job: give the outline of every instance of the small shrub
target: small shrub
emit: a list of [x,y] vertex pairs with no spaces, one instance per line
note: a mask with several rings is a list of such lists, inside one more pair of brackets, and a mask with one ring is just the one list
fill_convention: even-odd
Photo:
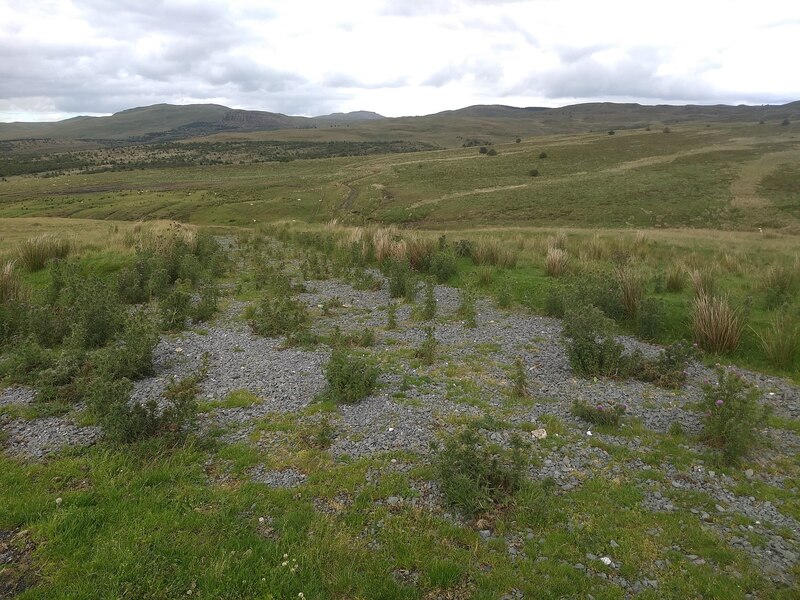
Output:
[[497,291],[497,305],[501,308],[510,308],[513,303],[513,292],[511,284],[508,278],[503,278],[500,282]]
[[706,351],[716,354],[722,354],[734,351],[738,347],[745,325],[745,314],[743,310],[732,307],[726,297],[710,297],[702,293],[693,302],[690,318],[695,341]]
[[586,422],[598,425],[617,427],[621,424],[622,419],[627,409],[627,405],[610,400],[593,404],[588,403],[584,401],[577,400],[573,403],[572,410],[573,414]]
[[439,283],[446,283],[457,273],[458,269],[456,256],[451,250],[443,250],[438,252],[432,257],[430,266],[429,273],[434,276]]
[[780,369],[792,368],[800,356],[800,319],[795,315],[784,309],[773,316],[769,324],[765,330],[756,333],[759,339],[764,354],[773,366]]
[[20,243],[18,249],[18,254],[20,262],[24,268],[31,272],[35,272],[44,268],[48,260],[53,259],[64,259],[69,255],[72,249],[72,243],[68,240],[56,238],[50,235],[42,235],[37,237],[31,238]]
[[643,340],[652,341],[659,339],[665,331],[666,313],[664,302],[656,298],[649,297],[643,299],[641,302],[635,318],[635,332],[637,337]]
[[534,168],[535,169],[531,169],[528,174],[529,174],[530,177],[538,177],[539,175],[539,170]]
[[435,363],[438,343],[435,336],[435,329],[432,325],[425,328],[425,338],[418,348],[415,351],[415,357],[421,360],[423,364],[429,366]]
[[488,153],[488,149],[486,146],[483,146],[479,147],[479,153],[482,154],[486,154]]
[[491,448],[487,440],[469,428],[444,439],[442,446],[434,445],[434,463],[436,474],[446,501],[468,517],[473,517],[509,501],[522,485],[525,465],[522,442],[516,437],[512,439],[512,449],[507,452]]
[[489,156],[496,156],[497,154],[497,152],[495,148],[489,148],[486,154]]
[[678,265],[669,266],[665,276],[665,286],[667,291],[673,293],[678,293],[684,290],[686,282],[686,274],[684,268]]
[[154,369],[153,360],[153,353],[159,340],[158,332],[154,323],[144,312],[138,312],[128,317],[123,331],[118,341],[98,352],[95,358],[96,367],[106,376],[110,378],[126,378],[132,380],[152,374]]
[[539,155],[539,159],[543,159],[547,158],[548,155],[547,154],[545,151],[542,151]]
[[544,311],[546,315],[557,318],[563,318],[566,311],[566,304],[564,291],[559,285],[551,285],[548,289],[544,301]]
[[528,398],[527,385],[527,375],[524,363],[522,357],[516,357],[512,377],[513,390],[512,391],[513,396],[517,398]]
[[737,374],[726,370],[718,366],[716,370],[717,381],[713,383],[709,382],[703,385],[704,430],[703,435],[706,442],[710,445],[719,448],[725,461],[734,465],[760,440],[759,429],[765,426],[768,416],[768,410],[759,403],[761,392],[748,384]]
[[413,301],[416,291],[417,284],[416,279],[407,261],[397,261],[395,260],[390,262],[388,269],[389,292],[391,298],[405,298],[410,301]]
[[608,135],[615,135],[615,131],[613,130],[609,130],[608,133]]
[[390,302],[387,307],[387,323],[386,328],[390,330],[397,329],[397,306],[394,302]]
[[642,361],[639,372],[635,375],[640,379],[651,382],[661,387],[672,388],[679,388],[685,383],[688,365],[697,358],[697,348],[682,340],[674,343],[664,349],[655,360]]
[[271,297],[266,295],[255,308],[248,310],[248,316],[252,330],[258,335],[269,337],[274,337],[296,333],[306,328],[309,319],[307,309],[304,304],[289,296]]
[[435,295],[435,286],[432,279],[428,279],[426,282],[425,295],[425,299],[422,312],[422,316],[423,320],[430,321],[435,319],[437,307],[437,301]]
[[217,311],[220,293],[217,286],[209,283],[202,286],[199,293],[199,301],[190,310],[191,317],[194,322],[205,322],[210,320]]
[[569,256],[566,250],[558,248],[549,248],[545,260],[545,274],[552,277],[559,277],[566,273],[569,260]]
[[583,376],[627,377],[632,371],[631,358],[623,355],[623,345],[615,340],[612,334],[613,322],[609,319],[595,306],[589,305],[576,310],[567,311],[563,324],[563,333],[566,343],[567,356],[574,373]]
[[361,355],[355,354],[344,348],[334,348],[324,370],[327,383],[327,387],[322,397],[338,404],[353,404],[368,396],[376,386],[379,373],[377,367]]
[[521,138],[517,137],[515,141],[516,143],[520,143],[521,142]]
[[179,281],[171,292],[161,299],[159,305],[160,323],[162,330],[169,331],[177,331],[183,329],[192,307],[192,299],[190,289],[187,285]]
[[457,312],[467,328],[476,328],[476,296],[473,284],[469,283],[461,289],[461,302]]

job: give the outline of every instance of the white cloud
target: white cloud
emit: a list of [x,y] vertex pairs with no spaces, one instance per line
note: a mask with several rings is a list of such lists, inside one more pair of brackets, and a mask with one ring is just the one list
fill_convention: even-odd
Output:
[[161,0],[145,3],[135,0],[0,0],[0,120],[61,118],[72,115],[105,113],[156,102],[213,101],[236,107],[306,115],[368,108],[390,116],[427,113],[479,103],[550,105],[593,100],[634,100],[644,102],[779,102],[800,99],[800,79],[792,76],[800,44],[800,3],[763,0],[756,5],[738,0],[674,1],[667,5],[636,1],[517,0],[351,1]]

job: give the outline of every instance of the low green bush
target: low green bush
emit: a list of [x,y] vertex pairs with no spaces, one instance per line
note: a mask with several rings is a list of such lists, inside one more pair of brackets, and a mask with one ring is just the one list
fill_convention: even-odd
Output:
[[624,355],[623,346],[613,338],[613,322],[597,307],[590,305],[577,310],[571,310],[566,313],[563,323],[563,334],[565,341],[567,357],[574,372],[584,377],[599,376],[622,378],[629,376],[633,369],[632,358]]
[[377,385],[379,370],[370,360],[345,348],[334,348],[324,370],[328,388],[322,393],[322,398],[340,404],[353,404],[370,395]]
[[289,296],[282,296],[274,297],[268,294],[256,306],[249,309],[247,314],[253,332],[259,335],[267,337],[275,337],[283,335],[289,335],[305,329],[308,325],[309,317],[305,304]]
[[434,444],[434,463],[436,474],[446,501],[468,517],[473,517],[509,502],[522,485],[526,463],[523,451],[523,445],[518,437],[512,438],[512,449],[508,451],[491,447],[487,440],[471,429],[465,429],[458,433],[446,437],[441,445]]
[[703,429],[703,437],[708,444],[719,449],[726,463],[735,464],[750,450],[758,444],[761,438],[760,428],[765,427],[770,411],[759,403],[761,391],[750,385],[740,375],[719,366],[716,369],[716,382],[707,382],[703,384],[703,399],[702,403],[704,412]]
[[438,252],[432,257],[429,269],[429,273],[434,276],[439,283],[447,283],[458,271],[457,259],[454,252],[450,250],[443,250]]
[[425,337],[423,341],[414,353],[415,357],[421,360],[423,364],[429,366],[435,363],[438,343],[435,336],[435,327],[431,326],[425,327]]
[[617,427],[621,424],[624,415],[627,409],[627,405],[610,400],[600,402],[591,404],[584,401],[577,400],[573,403],[572,410],[573,414],[586,422],[598,425]]

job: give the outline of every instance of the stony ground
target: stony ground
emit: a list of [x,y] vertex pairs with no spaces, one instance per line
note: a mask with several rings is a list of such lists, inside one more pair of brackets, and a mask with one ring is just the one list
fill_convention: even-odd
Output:
[[[700,418],[693,406],[701,396],[699,385],[712,374],[700,364],[693,365],[683,390],[667,390],[642,382],[579,379],[572,374],[561,343],[559,320],[496,309],[484,299],[478,302],[477,328],[469,329],[455,316],[460,301],[458,289],[436,286],[438,358],[432,367],[421,366],[410,351],[424,339],[424,324],[413,317],[410,305],[399,305],[397,330],[386,330],[388,290],[360,291],[341,281],[310,281],[299,297],[315,311],[314,331],[325,333],[337,326],[346,332],[374,327],[377,342],[371,350],[383,366],[378,392],[357,405],[343,406],[326,417],[332,429],[331,456],[337,461],[406,450],[410,463],[393,459],[386,468],[369,470],[365,485],[429,459],[431,442],[441,433],[467,420],[493,416],[487,435],[496,443],[507,444],[512,433],[522,431],[529,437],[539,458],[528,471],[531,478],[552,478],[560,492],[571,492],[595,475],[636,479],[644,494],[643,506],[654,513],[687,510],[698,517],[702,527],[720,534],[733,547],[749,553],[768,577],[791,585],[800,546],[800,524],[776,501],[763,500],[742,493],[743,482],[786,487],[778,465],[797,456],[800,437],[791,431],[772,429],[767,432],[772,441],[743,473],[721,474],[706,464],[704,450],[691,436],[700,430]],[[259,426],[266,419],[292,418],[298,427],[319,425],[322,417],[312,409],[317,395],[324,387],[323,367],[329,352],[326,345],[312,351],[284,348],[282,340],[255,337],[241,317],[245,304],[230,298],[221,317],[208,327],[162,338],[156,352],[157,375],[135,383],[135,400],[158,397],[169,379],[195,373],[207,356],[208,368],[200,400],[208,407],[198,420],[201,433],[219,435],[224,442],[251,444],[261,449],[284,449],[292,441],[284,432]],[[101,434],[97,428],[80,426],[78,414],[32,420],[4,418],[5,452],[26,459],[40,459],[63,447],[93,444]],[[617,433],[599,433],[570,414],[573,400],[626,402],[630,419]],[[780,418],[800,418],[800,390],[783,380],[745,372]],[[380,502],[418,506],[447,515],[435,481],[414,480],[414,496],[392,496]],[[252,480],[274,487],[302,486],[307,475],[295,467],[276,469],[261,464],[247,471]],[[510,365],[520,355],[527,369],[530,400],[510,399]],[[673,449],[678,455],[666,455],[650,432],[664,433],[678,422],[685,433]],[[34,391],[16,386],[0,391],[0,405],[33,403]],[[636,581],[601,573],[631,593],[658,586],[657,576]],[[524,531],[504,536],[510,557],[518,555],[533,533]],[[252,404],[231,408],[220,406],[236,390],[247,390],[257,398]],[[585,571],[601,560],[614,568],[613,539],[607,556],[589,555],[573,568]],[[564,443],[542,445],[530,431],[543,428]],[[350,500],[344,495],[338,500],[319,500],[319,511],[336,511]],[[714,507],[677,501],[695,493],[712,498]],[[343,305],[325,316],[319,307],[328,299],[338,298]],[[626,338],[624,344],[651,353],[656,349]],[[488,543],[496,536],[487,525],[479,531]],[[694,564],[705,564],[705,556],[685,555]],[[656,544],[660,532],[650,532]],[[663,549],[681,553],[681,547]]]

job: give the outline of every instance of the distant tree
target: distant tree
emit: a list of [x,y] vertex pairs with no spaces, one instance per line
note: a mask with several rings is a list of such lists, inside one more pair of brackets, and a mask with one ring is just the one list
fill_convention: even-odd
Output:
[[479,149],[479,153],[483,154],[487,154],[488,152],[488,148],[485,146],[481,146]]
[[487,155],[489,156],[493,156],[497,155],[497,153],[496,149],[492,148],[491,148],[487,151]]
[[521,142],[521,138],[517,137],[515,141],[516,143],[520,143]]
[[529,171],[529,175],[532,177],[536,177],[540,174],[539,173],[538,169],[532,169]]
[[615,135],[615,131],[613,130],[609,130],[608,133],[608,135]]

